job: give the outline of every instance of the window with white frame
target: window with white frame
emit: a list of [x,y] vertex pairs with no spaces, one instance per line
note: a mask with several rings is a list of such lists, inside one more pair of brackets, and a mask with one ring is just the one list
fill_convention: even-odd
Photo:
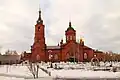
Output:
[[70,40],[72,40],[72,36],[70,36]]
[[87,59],[87,53],[84,53],[84,59]]

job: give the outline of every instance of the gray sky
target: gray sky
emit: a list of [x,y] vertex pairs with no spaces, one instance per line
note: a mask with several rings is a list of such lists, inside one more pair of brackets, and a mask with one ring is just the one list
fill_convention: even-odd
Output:
[[47,45],[57,45],[59,41],[63,38],[65,41],[65,30],[67,29],[69,20],[73,21],[72,22],[73,27],[76,29],[77,33],[77,39],[80,39],[81,36],[84,36],[85,44],[95,49],[99,49],[105,51],[109,51],[120,52],[120,25],[120,0],[0,0],[0,43],[1,51],[3,52],[8,49],[15,50],[19,52],[21,52],[25,50],[30,50],[30,46],[33,44],[34,34],[34,26],[38,17],[38,13],[39,7],[40,5],[42,12],[42,18],[44,22],[45,26],[45,31],[46,41]]

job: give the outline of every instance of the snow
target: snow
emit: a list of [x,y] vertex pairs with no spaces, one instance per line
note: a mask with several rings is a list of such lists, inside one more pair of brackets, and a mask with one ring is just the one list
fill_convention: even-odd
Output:
[[[100,67],[95,66],[91,66],[91,64],[89,63],[84,63],[86,64],[80,63],[82,64],[70,63],[62,63],[64,62],[58,64],[58,63],[53,63],[53,68],[55,64],[59,65],[58,66],[58,67],[62,67],[64,69],[58,70],[56,70],[52,68],[49,68],[47,69],[47,65],[45,65],[41,66],[45,69],[46,69],[50,72],[51,72],[51,76],[53,77],[68,78],[120,78],[120,72],[112,72],[112,71],[112,67],[107,67],[110,66],[111,63],[107,62],[107,63],[102,62],[100,63]],[[118,63],[114,63],[113,66],[120,67],[120,63],[116,62]],[[97,71],[93,71],[93,69],[101,69],[101,71]],[[110,69],[111,71],[102,71],[104,69]]]
[[[31,73],[25,64],[25,66],[17,65],[19,66],[11,65],[12,66],[8,65],[3,65],[1,66],[0,67],[0,80],[23,80],[29,78],[27,79],[32,79],[33,77],[32,73]],[[39,70],[39,77],[48,77],[48,74],[47,74],[41,70]]]
[[[52,79],[57,77],[62,78],[81,78],[79,79],[86,78],[119,78],[120,80],[120,70],[117,71],[119,72],[106,71],[102,71],[102,69],[108,68],[112,69],[112,67],[108,67],[111,63],[107,63],[109,62],[105,63],[101,62],[100,65],[100,67],[95,66],[91,66],[91,64],[89,63],[79,63],[81,64],[73,63],[68,63],[70,62],[66,63],[62,62],[61,63],[53,63],[53,67],[55,67],[55,64],[57,64],[57,67],[63,68],[64,69],[57,70],[53,68],[46,68],[50,66],[49,63],[44,63],[40,64],[40,67],[43,68],[49,72],[51,72],[51,76],[50,76],[46,73],[40,69],[39,70],[39,79],[34,79],[37,80],[52,80]],[[34,80],[33,77],[32,73],[29,70],[27,66],[29,65],[16,65],[18,66],[14,65],[1,65],[0,68],[0,80]],[[119,62],[115,62],[111,64],[113,64],[114,67],[120,67],[120,63]],[[93,71],[93,69],[101,69],[101,71]]]
[[46,78],[42,77],[37,79],[27,79],[21,78],[9,77],[0,76],[0,80],[53,80],[53,78],[49,77],[44,77]]
[[59,70],[55,70],[53,71],[52,72],[52,76],[54,77],[67,78],[118,78],[119,77],[120,79],[120,72],[115,72],[117,73],[105,71],[91,71],[77,70],[61,70],[57,71]]
[[20,78],[10,77],[0,76],[0,80],[26,80],[24,78]]
[[12,75],[25,76],[27,77],[32,76],[32,75],[26,66],[15,66],[5,65],[0,67],[0,72],[1,70],[0,74],[8,74]]

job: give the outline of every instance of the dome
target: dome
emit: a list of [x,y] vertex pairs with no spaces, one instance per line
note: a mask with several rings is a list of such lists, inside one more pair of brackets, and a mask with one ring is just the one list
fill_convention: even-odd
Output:
[[69,27],[68,26],[67,31],[70,30],[74,30],[74,28],[73,27]]
[[74,30],[75,31],[71,24],[71,22],[69,22],[69,28],[68,26],[67,31],[70,30]]

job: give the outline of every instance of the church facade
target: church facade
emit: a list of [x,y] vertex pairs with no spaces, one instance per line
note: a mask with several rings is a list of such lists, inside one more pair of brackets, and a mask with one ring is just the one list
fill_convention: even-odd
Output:
[[69,60],[78,61],[90,61],[94,56],[94,50],[91,48],[85,45],[84,44],[83,38],[82,40],[81,38],[79,42],[76,42],[76,31],[72,26],[71,22],[69,22],[68,27],[65,32],[66,40],[66,41],[64,44],[62,39],[59,44],[57,45],[59,46],[48,46],[45,42],[45,25],[43,24],[43,20],[41,18],[41,11],[39,11],[39,16],[37,22],[35,26],[35,31],[34,42],[32,46],[31,47],[31,53],[30,60],[34,62],[37,61],[54,61],[52,62],[59,61],[71,61]]

